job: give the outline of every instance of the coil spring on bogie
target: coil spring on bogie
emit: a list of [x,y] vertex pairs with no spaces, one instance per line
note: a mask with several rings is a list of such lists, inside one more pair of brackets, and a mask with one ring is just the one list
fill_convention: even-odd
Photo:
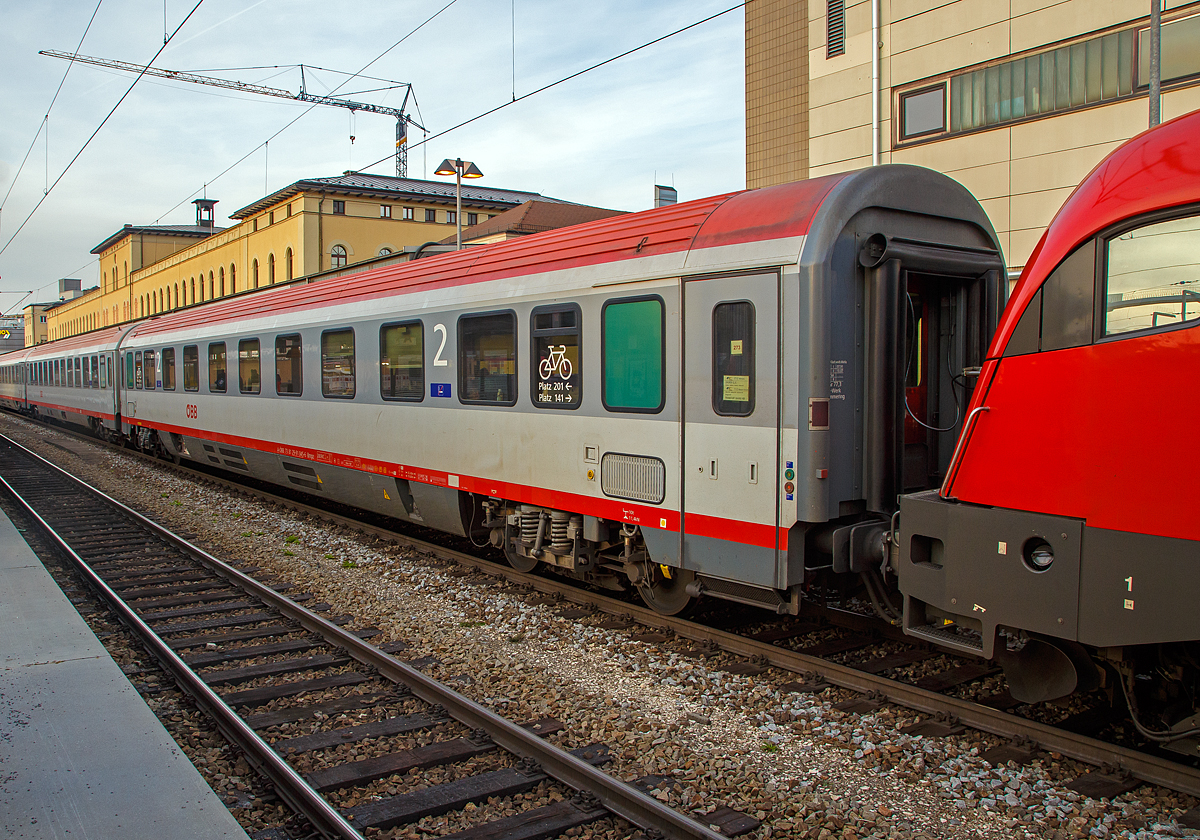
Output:
[[522,506],[520,512],[520,534],[519,538],[522,543],[531,545],[536,541],[539,524],[542,516],[542,511],[540,508],[528,506]]
[[573,543],[572,539],[568,536],[568,528],[571,518],[571,514],[561,511],[551,511],[550,550],[556,553],[567,553],[571,551]]

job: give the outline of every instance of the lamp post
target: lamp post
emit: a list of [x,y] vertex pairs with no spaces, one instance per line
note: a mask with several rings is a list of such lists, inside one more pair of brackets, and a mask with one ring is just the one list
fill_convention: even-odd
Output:
[[473,162],[456,158],[454,161],[445,158],[434,173],[438,175],[447,176],[452,174],[456,176],[456,213],[457,231],[456,250],[461,250],[462,242],[461,236],[462,230],[461,184],[462,178],[479,178],[484,175]]

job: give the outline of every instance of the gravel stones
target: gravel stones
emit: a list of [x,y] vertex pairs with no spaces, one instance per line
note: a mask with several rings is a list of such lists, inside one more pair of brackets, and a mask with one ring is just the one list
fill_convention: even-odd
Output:
[[[652,795],[697,818],[726,805],[764,821],[754,837],[867,838],[1158,838],[1200,836],[1175,822],[1195,801],[1146,785],[1113,800],[1090,800],[1065,788],[1085,767],[1043,752],[1029,765],[992,766],[978,756],[997,741],[974,731],[940,739],[900,734],[899,727],[919,719],[913,712],[886,705],[869,715],[838,712],[832,705],[853,695],[833,687],[817,694],[781,692],[778,687],[797,677],[772,668],[755,677],[730,674],[721,668],[729,656],[687,657],[678,641],[636,641],[638,629],[600,628],[612,619],[601,614],[571,621],[514,587],[450,573],[451,567],[423,555],[214,487],[104,449],[85,459],[48,444],[59,433],[6,417],[1,423],[21,442],[177,532],[193,534],[207,549],[228,562],[261,567],[257,575],[275,577],[330,604],[332,614],[353,614],[355,626],[378,626],[377,644],[400,639],[410,644],[402,658],[423,660],[422,670],[514,720],[555,717],[565,725],[555,742],[569,749],[600,741],[613,750],[608,772],[631,781],[651,774],[671,779]],[[471,823],[571,794],[548,782],[516,801],[481,802]],[[468,824],[446,816],[381,833],[381,837],[427,837],[459,830]],[[627,830],[603,820],[574,836],[627,836]],[[370,788],[376,794],[405,790],[406,779],[385,778]],[[291,738],[309,730],[302,722],[277,733]],[[223,785],[237,775],[231,765],[220,770]],[[368,755],[378,746],[362,742],[352,747]],[[924,673],[933,659],[910,666]],[[361,722],[354,711],[345,725]]]

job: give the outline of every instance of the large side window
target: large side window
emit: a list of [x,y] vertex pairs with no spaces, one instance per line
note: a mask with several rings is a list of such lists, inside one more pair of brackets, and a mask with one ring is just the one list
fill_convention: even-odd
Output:
[[104,387],[101,383],[100,370],[99,364],[101,357],[94,355],[91,358],[91,387],[98,388]]
[[74,364],[73,359],[69,358],[66,360],[67,366],[66,387],[74,387]]
[[423,326],[421,321],[411,321],[398,324],[383,325],[380,332],[380,382],[381,394],[384,399],[421,401],[424,393],[424,359]]
[[185,391],[198,391],[200,378],[199,367],[199,354],[197,345],[189,345],[183,347],[183,378]]
[[126,385],[127,389],[131,389],[135,388],[134,352],[128,351],[125,357]]
[[1104,336],[1110,336],[1136,331],[1174,326],[1200,318],[1200,216],[1190,216],[1145,225],[1115,236],[1105,243]]
[[156,355],[154,351],[146,350],[144,356],[145,362],[145,390],[154,390],[156,386],[157,374],[156,359]]
[[343,398],[352,399],[355,394],[355,352],[354,331],[348,328],[323,332],[321,338],[322,397],[331,398]]
[[513,405],[517,398],[516,371],[516,315],[510,312],[484,315],[464,316],[458,320],[458,370],[460,401],[467,403],[479,403]]
[[144,388],[144,376],[143,355],[143,351],[135,351],[134,356],[135,388],[140,390]]
[[713,350],[712,405],[718,416],[748,416],[754,411],[756,378],[755,371],[755,308],[749,301],[717,303],[713,311]]
[[241,393],[256,394],[260,393],[261,387],[261,374],[260,343],[258,338],[240,340],[238,346],[239,374],[239,389]]
[[163,348],[161,352],[162,378],[162,386],[163,390],[176,390],[176,372],[175,368],[176,356],[175,348]]
[[661,410],[665,401],[664,376],[665,359],[664,326],[665,310],[660,297],[612,300],[606,303],[602,315],[602,397],[605,407],[610,411],[657,412]]
[[210,393],[224,393],[227,389],[227,371],[226,346],[224,342],[217,342],[208,344],[208,384]]
[[276,391],[279,395],[300,395],[302,391],[302,343],[300,334],[278,335],[275,341]]
[[582,366],[579,354],[581,343],[581,315],[578,305],[539,307],[533,311],[531,320],[532,370],[531,380],[534,384],[531,393],[533,404],[541,408],[578,408],[582,402]]

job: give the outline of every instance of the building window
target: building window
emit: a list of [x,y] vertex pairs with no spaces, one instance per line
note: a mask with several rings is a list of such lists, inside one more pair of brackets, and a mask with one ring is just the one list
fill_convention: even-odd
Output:
[[274,224],[275,219],[274,218],[274,212],[273,210],[269,212],[268,222],[268,226]]
[[287,248],[285,256],[286,263],[285,266],[285,275],[287,280],[290,281],[294,278],[293,271],[293,253],[291,248]]
[[258,219],[256,216],[252,221],[252,231],[257,231],[258,229]]
[[388,247],[384,246],[379,249],[378,254],[379,256],[383,256],[390,255],[393,251]]
[[218,269],[219,277],[219,297],[225,297],[225,271],[223,266]]
[[230,285],[230,294],[236,294],[236,270],[235,265],[231,263],[229,271]]
[[342,329],[323,332],[321,339],[322,396],[328,398],[343,398],[352,399],[355,394],[355,348],[354,333],[352,329]]
[[[1161,31],[1160,60],[1160,76],[1163,83],[1193,75],[1200,74],[1200,51],[1195,47],[1200,41],[1200,14],[1163,24]],[[1138,86],[1148,86],[1150,77],[1149,68],[1149,28],[1138,31]]]
[[380,217],[389,219],[392,218],[392,209],[391,205],[380,205]]
[[478,222],[478,213],[467,213],[467,226],[475,226]]
[[259,288],[259,263],[257,259],[254,259],[252,263],[252,284],[255,289]]
[[414,208],[410,207],[404,207],[402,210],[402,216],[403,220],[414,220]]
[[331,268],[337,268],[344,267],[347,263],[347,252],[345,247],[340,245],[334,245],[331,250]]
[[290,218],[293,213],[293,209],[292,204],[288,203],[286,210],[286,216]]
[[432,209],[425,209],[425,222],[436,222],[436,210]]
[[333,214],[338,215],[345,215],[345,200],[333,200]]
[[827,0],[827,59],[840,56],[845,54],[845,0]]
[[275,281],[275,261],[274,254],[271,252],[268,256],[268,285],[274,285]]
[[456,211],[446,211],[446,224],[455,224],[457,220],[457,215]]
[[210,269],[209,278],[209,282],[208,295],[210,300],[214,299],[215,295],[215,283],[214,274]]
[[945,128],[945,84],[940,84],[935,87],[928,88],[901,96],[901,139],[908,139],[932,133],[942,132]]

